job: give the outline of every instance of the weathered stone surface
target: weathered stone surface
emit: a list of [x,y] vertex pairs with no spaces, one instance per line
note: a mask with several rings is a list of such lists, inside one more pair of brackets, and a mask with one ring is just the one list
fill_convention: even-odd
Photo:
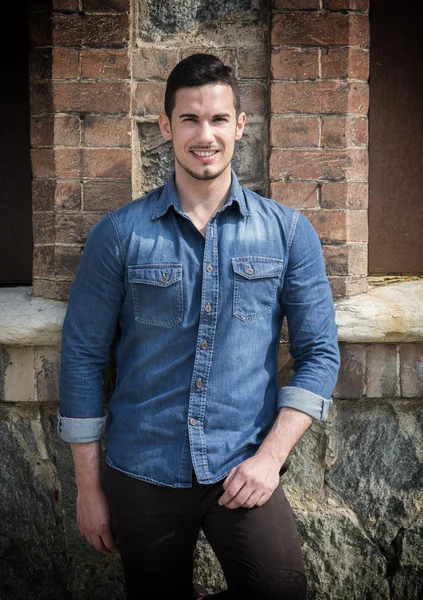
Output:
[[32,288],[26,287],[6,288],[0,290],[0,345],[11,346],[32,346],[37,345],[44,346],[55,345],[59,342],[66,308],[66,303],[32,297]]
[[31,347],[9,347],[3,351],[7,353],[7,366],[4,371],[2,387],[3,395],[0,399],[0,401],[13,402],[26,402],[36,400],[36,392],[34,372],[34,349]]
[[395,553],[391,565],[391,596],[392,600],[417,599],[423,598],[423,578],[421,573],[423,562],[423,515],[421,515],[414,525],[406,531],[401,531],[396,539],[396,549],[399,555],[399,559],[395,560],[396,556]]
[[414,342],[423,340],[423,280],[415,280],[372,287],[368,293],[348,298],[343,298],[336,301],[336,319],[339,331],[339,340],[354,343],[377,342]]

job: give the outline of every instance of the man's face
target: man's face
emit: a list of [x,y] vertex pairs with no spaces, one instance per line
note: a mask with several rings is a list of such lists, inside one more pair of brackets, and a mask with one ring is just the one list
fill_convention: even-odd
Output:
[[171,123],[165,114],[160,115],[159,122],[162,134],[165,140],[172,140],[175,158],[175,164],[176,172],[182,169],[196,180],[210,180],[215,179],[230,167],[236,141],[242,137],[246,116],[242,112],[237,118],[234,103],[233,91],[230,86],[221,84],[187,88],[180,88],[175,94],[175,106],[172,113]]

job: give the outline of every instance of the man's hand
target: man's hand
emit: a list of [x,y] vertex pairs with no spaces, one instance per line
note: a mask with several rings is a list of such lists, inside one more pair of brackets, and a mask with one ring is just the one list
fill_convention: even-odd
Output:
[[112,531],[111,524],[110,510],[106,496],[101,488],[96,488],[83,492],[79,491],[76,504],[77,514],[77,523],[81,534],[85,537],[89,544],[95,547],[99,552],[108,553],[118,552],[119,551],[115,543]]
[[281,463],[272,456],[263,452],[252,457],[239,464],[230,471],[223,484],[224,492],[218,503],[225,506],[230,509],[234,509],[239,507],[250,508],[257,506],[261,506],[267,502],[279,484]]

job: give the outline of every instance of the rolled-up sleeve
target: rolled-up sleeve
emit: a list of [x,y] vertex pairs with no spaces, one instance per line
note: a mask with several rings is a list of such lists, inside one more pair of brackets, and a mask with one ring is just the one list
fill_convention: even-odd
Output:
[[283,310],[287,320],[290,344],[290,353],[294,360],[293,368],[294,374],[288,386],[282,387],[279,393],[278,407],[290,407],[306,413],[318,420],[323,421],[327,419],[332,403],[332,394],[337,380],[340,362],[338,340],[338,330],[336,325],[333,299],[327,275],[320,241],[314,228],[305,216],[296,212],[291,238],[289,257],[281,298]]
[[57,424],[59,436],[66,442],[89,442],[97,440],[102,436],[106,426],[107,416],[103,409],[103,372],[110,360],[110,349],[115,333],[124,296],[124,272],[122,250],[113,223],[107,214],[90,231],[71,291],[62,333],[60,376],[60,401]]

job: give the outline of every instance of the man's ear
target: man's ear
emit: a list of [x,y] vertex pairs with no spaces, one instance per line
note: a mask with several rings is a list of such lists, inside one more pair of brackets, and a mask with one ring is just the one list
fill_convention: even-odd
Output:
[[241,139],[243,134],[246,121],[246,116],[245,112],[241,112],[243,113],[240,113],[237,119],[236,132],[235,137],[236,141]]
[[171,126],[170,121],[168,117],[165,113],[161,113],[159,116],[158,121],[161,133],[165,141],[170,141],[172,138]]

